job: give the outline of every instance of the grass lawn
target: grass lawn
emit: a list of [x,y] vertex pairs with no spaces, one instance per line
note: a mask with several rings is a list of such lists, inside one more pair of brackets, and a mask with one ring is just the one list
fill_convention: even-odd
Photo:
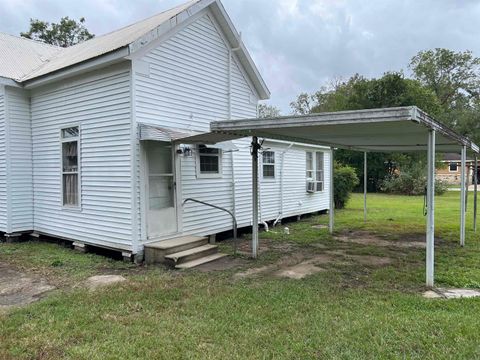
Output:
[[[175,272],[159,268],[139,268],[93,255],[81,255],[55,245],[36,243],[0,244],[0,261],[43,276],[59,288],[37,303],[0,315],[0,359],[7,359],[186,359],[242,359],[249,358],[316,359],[320,358],[361,359],[393,358],[424,359],[480,358],[480,299],[440,300],[424,299],[425,251],[421,249],[366,245],[340,242],[321,229],[311,226],[328,223],[328,216],[315,216],[288,225],[291,233],[285,236],[280,228],[262,235],[262,241],[272,245],[257,262],[246,260],[242,268],[206,273],[197,271]],[[408,240],[424,241],[425,221],[422,210],[423,197],[369,195],[369,221],[364,225],[362,195],[354,195],[346,210],[336,212],[336,230],[340,235],[350,230],[375,234],[393,243]],[[437,214],[436,281],[438,286],[480,288],[480,238],[471,231],[471,212],[468,213],[466,248],[459,248],[459,192],[450,192],[436,199]],[[325,270],[300,280],[285,279],[268,273],[242,278],[233,275],[250,267],[270,266],[283,258],[297,254],[319,255],[327,252],[343,251],[353,256],[369,254],[390,258],[394,262],[384,267],[341,262],[328,265]],[[88,275],[120,272],[130,281],[103,290],[89,292],[79,285]]]

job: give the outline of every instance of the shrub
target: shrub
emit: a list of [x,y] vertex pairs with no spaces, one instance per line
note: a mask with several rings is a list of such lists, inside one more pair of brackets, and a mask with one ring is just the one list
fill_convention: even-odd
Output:
[[[381,191],[388,193],[406,195],[421,195],[425,194],[425,190],[427,183],[426,169],[423,163],[419,162],[403,169],[383,180],[381,187]],[[436,179],[435,184],[435,195],[441,195],[447,191],[447,183]]]
[[340,163],[334,162],[334,198],[335,208],[340,209],[344,208],[346,204],[350,197],[351,193],[355,187],[359,184],[359,180],[354,169],[352,167],[339,164]]

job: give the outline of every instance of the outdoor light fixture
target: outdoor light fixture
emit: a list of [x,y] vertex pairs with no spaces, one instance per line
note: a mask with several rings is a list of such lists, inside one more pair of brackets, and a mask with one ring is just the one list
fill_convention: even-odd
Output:
[[185,157],[191,157],[193,152],[191,148],[188,146],[182,146],[178,148],[176,152],[178,153],[176,154],[183,155]]

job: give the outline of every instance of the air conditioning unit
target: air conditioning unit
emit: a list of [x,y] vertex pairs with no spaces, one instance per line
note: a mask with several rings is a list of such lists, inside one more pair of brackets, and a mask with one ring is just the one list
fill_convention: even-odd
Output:
[[316,183],[313,181],[307,181],[306,185],[306,189],[307,193],[315,193],[315,191]]

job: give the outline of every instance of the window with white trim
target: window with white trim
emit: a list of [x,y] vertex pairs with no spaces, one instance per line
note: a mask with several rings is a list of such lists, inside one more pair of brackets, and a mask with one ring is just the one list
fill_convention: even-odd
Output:
[[275,152],[273,151],[263,151],[262,156],[262,170],[263,178],[266,179],[275,179]]
[[324,190],[324,152],[315,152],[307,151],[306,154],[306,191],[310,193],[319,192]]
[[80,134],[79,127],[70,127],[68,128],[61,129],[61,140],[62,162],[62,204],[66,207],[80,207],[80,175],[79,162],[80,140]]
[[204,145],[199,145],[197,153],[197,176],[205,178],[221,177],[222,173],[222,163],[221,158],[222,154],[221,149],[208,147]]

